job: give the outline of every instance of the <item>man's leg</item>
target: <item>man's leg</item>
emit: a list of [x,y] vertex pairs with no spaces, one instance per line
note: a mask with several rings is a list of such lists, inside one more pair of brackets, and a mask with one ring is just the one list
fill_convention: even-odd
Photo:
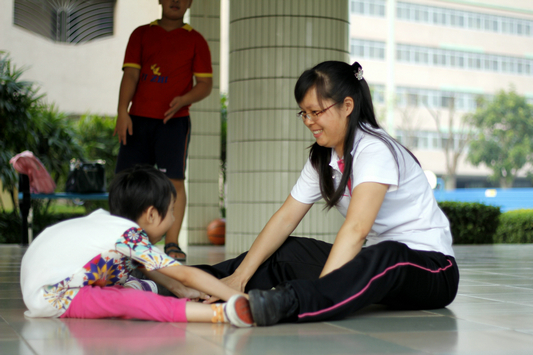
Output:
[[[186,205],[186,194],[184,180],[170,179],[174,186],[176,190],[177,194],[176,199],[174,205],[174,216],[175,220],[173,224],[166,234],[165,240],[165,244],[174,243],[179,245],[178,238],[181,228],[184,216]],[[176,259],[185,259],[186,256],[185,253],[177,251],[177,249],[170,247],[167,254],[172,257]]]
[[184,182],[190,137],[190,119],[188,116],[170,119],[166,124],[161,123],[158,128],[156,144],[156,162],[159,169],[167,175],[175,187],[177,194],[174,206],[174,213],[175,221],[165,237],[165,251],[169,256],[181,261],[185,261],[186,257],[185,253],[179,248],[178,239],[184,217],[186,205],[186,194]]

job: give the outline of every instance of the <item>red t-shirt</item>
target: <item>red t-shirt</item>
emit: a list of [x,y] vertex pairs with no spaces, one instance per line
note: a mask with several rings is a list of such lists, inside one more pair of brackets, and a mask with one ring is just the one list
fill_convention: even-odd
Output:
[[[187,24],[180,28],[168,32],[154,22],[148,25],[141,26],[134,30],[130,37],[127,47],[123,67],[132,67],[140,69],[139,80],[129,113],[133,115],[160,119],[164,119],[164,113],[170,108],[170,103],[174,97],[183,95],[191,90],[193,86],[193,75],[197,77],[212,77],[211,57],[208,45],[202,35]],[[173,117],[183,117],[189,115],[189,105],[180,109]]]

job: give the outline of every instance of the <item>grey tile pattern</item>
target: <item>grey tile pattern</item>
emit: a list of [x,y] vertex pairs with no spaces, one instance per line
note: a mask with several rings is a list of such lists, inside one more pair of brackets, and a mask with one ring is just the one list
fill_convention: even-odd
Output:
[[[0,354],[159,354],[307,354],[497,354],[533,354],[533,245],[504,245],[456,246],[457,259],[461,270],[461,279],[459,293],[455,301],[445,309],[418,311],[396,311],[377,305],[366,308],[341,321],[299,324],[284,324],[263,328],[239,329],[227,325],[164,323],[119,320],[47,319],[27,319],[22,315],[25,309],[19,287],[20,261],[25,249],[18,246],[0,245]],[[189,246],[189,264],[214,263],[225,259],[224,247]]]

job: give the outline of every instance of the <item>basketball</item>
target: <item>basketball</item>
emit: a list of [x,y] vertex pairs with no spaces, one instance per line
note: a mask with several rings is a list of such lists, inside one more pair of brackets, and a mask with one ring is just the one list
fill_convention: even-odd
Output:
[[207,232],[208,238],[211,243],[215,245],[224,245],[225,243],[225,219],[216,219],[209,223],[207,227]]

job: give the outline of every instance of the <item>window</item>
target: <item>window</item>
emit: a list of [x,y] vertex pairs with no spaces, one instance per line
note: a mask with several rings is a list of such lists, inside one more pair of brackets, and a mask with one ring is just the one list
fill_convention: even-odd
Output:
[[[448,109],[452,103],[455,110],[474,111],[477,107],[476,101],[480,96],[480,94],[465,92],[453,92],[441,90],[430,89],[411,87],[397,87],[396,90],[397,103],[398,107],[414,106],[417,107],[428,107],[434,109]],[[488,99],[489,95],[482,95]]]
[[351,38],[350,41],[350,49],[351,55],[358,58],[381,59],[385,59],[385,42],[367,40]]
[[452,96],[442,96],[441,99],[441,107],[444,108],[448,109],[453,107],[454,109],[454,97]]
[[360,1],[351,1],[351,9],[352,13],[365,14],[364,9],[365,6],[364,2]]
[[[501,16],[497,16],[489,14],[463,11],[447,8],[425,5],[402,2],[397,2],[397,18],[401,20],[420,22],[441,26],[448,26],[464,28],[479,31],[487,31],[522,36],[533,36],[533,21],[524,19]],[[380,0],[379,4],[384,3]]]
[[418,106],[418,101],[419,103],[418,96],[416,93],[410,93],[408,94],[407,95],[407,102],[408,106]]
[[[504,72],[517,75],[533,75],[533,59],[522,57],[512,57],[490,54],[448,49],[417,46],[398,43],[396,46],[396,58],[399,62],[422,65],[448,67],[459,69],[468,69],[498,72]],[[385,42],[357,39],[352,38],[350,44],[351,54],[354,60],[361,57],[365,58],[382,60],[385,59]]]
[[353,0],[350,2],[351,6],[351,12],[356,14],[365,15],[375,16],[380,17],[384,17],[385,15],[386,0]]
[[452,26],[459,27],[464,27],[464,15],[463,15],[459,13],[454,13],[450,15],[450,23]]
[[113,36],[114,18],[114,11],[116,0],[94,0],[90,1],[80,0],[64,0],[60,1],[46,0],[39,1],[33,0],[14,0],[14,24],[47,38],[51,39],[57,42],[76,43],[87,42],[99,38]]

